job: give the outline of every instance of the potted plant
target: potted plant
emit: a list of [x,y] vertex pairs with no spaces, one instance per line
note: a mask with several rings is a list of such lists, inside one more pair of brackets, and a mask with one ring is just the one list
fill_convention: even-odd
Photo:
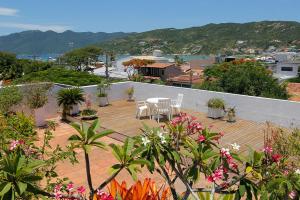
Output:
[[223,100],[219,98],[213,98],[209,100],[207,104],[208,108],[208,117],[215,119],[216,119],[220,118],[224,116],[224,112],[225,106],[224,100]]
[[30,84],[25,86],[25,91],[27,104],[32,111],[32,114],[35,120],[35,124],[39,127],[47,125],[46,124],[46,119],[47,112],[44,107],[44,106],[48,101],[48,93],[50,89],[51,87],[52,89],[52,84],[48,83],[37,83],[35,84]]
[[231,122],[235,122],[236,120],[236,114],[235,107],[232,107],[228,108],[227,112],[228,120],[226,121]]
[[85,101],[86,108],[82,110],[81,115],[81,119],[85,120],[89,120],[97,118],[97,111],[91,108],[91,97],[89,93],[87,96],[86,94]]
[[135,87],[131,87],[127,89],[126,92],[128,96],[128,101],[132,101],[133,100],[134,88]]
[[98,96],[100,101],[99,104],[102,108],[102,106],[107,106],[109,104],[107,94],[107,90],[110,89],[110,84],[108,80],[106,79],[102,79],[98,86],[99,93]]
[[68,114],[70,115],[74,115],[79,113],[79,104],[80,104],[84,101],[82,88],[74,87],[72,88],[61,89],[58,93],[57,97],[57,101],[58,105],[63,107],[62,114],[62,120],[66,120]]

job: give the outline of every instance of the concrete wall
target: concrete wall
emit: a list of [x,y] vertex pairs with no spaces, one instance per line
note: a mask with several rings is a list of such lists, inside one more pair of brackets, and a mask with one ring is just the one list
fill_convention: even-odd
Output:
[[[209,99],[217,97],[225,100],[227,106],[231,107],[235,106],[237,115],[240,118],[248,120],[252,120],[258,122],[264,122],[269,121],[282,126],[289,127],[300,127],[300,102],[294,102],[290,101],[248,96],[218,92],[194,89],[176,87],[152,84],[133,82],[128,81],[128,82],[113,83],[108,93],[109,101],[122,100],[127,99],[126,89],[133,86],[135,88],[135,92],[134,96],[136,100],[145,100],[151,97],[166,97],[174,99],[176,98],[178,93],[182,93],[184,95],[183,102],[183,108],[189,109],[206,113],[207,112],[207,108],[206,104]],[[49,94],[49,100],[45,108],[48,112],[48,117],[55,115],[59,109],[56,102],[56,95],[59,90],[69,86],[63,85],[55,84]],[[83,86],[82,88],[86,94],[91,94],[93,104],[98,105],[99,101],[97,96],[98,92],[97,85]]]
[[[126,88],[127,90],[130,86],[131,88],[131,82],[120,82],[118,83],[113,83],[108,91],[108,97],[109,101],[113,101],[117,100],[128,99],[128,95],[126,93]],[[93,85],[89,86],[86,86],[80,87],[84,90],[85,94],[89,94],[91,95],[93,104],[94,104],[98,105],[99,103],[98,93],[99,93],[97,85]]]
[[168,86],[158,85],[143,83],[131,82],[135,89],[135,93],[134,95],[137,100],[144,100],[151,97],[167,97],[175,99],[178,93],[184,94],[183,103],[183,108],[191,109],[197,111],[203,112],[207,113],[207,108],[206,104],[209,99],[216,97],[224,99],[227,105],[231,107],[235,105],[237,116],[240,118],[260,122],[264,122],[268,121],[287,127],[295,126],[300,127],[300,102],[293,102],[285,100],[281,100],[241,95],[195,89],[183,88]]

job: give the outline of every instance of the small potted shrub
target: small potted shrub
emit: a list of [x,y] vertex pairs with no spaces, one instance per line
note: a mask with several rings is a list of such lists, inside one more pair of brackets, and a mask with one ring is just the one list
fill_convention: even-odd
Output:
[[230,107],[229,109],[228,107],[227,114],[228,120],[226,121],[231,122],[235,122],[236,120],[236,114],[235,107]]
[[36,126],[40,127],[46,125],[46,118],[47,112],[44,107],[44,106],[48,101],[48,93],[50,89],[52,86],[52,84],[46,83],[37,83],[35,84],[30,84],[26,86],[25,91],[27,104],[32,111],[33,117],[34,117]]
[[57,97],[57,101],[58,105],[63,107],[62,114],[62,120],[66,120],[68,114],[71,115],[75,115],[79,113],[79,104],[80,104],[84,101],[82,88],[74,87],[72,88],[61,89],[58,93]]
[[81,118],[84,120],[89,120],[97,118],[97,111],[91,108],[91,98],[89,94],[85,97],[85,102],[86,108],[82,110],[81,114]]
[[128,96],[128,101],[132,101],[133,100],[134,88],[135,87],[131,87],[127,89],[126,92]]
[[107,94],[107,90],[111,89],[110,88],[110,84],[108,80],[104,79],[102,79],[98,86],[99,93],[98,96],[100,101],[99,104],[101,107],[106,106],[109,104]]
[[208,108],[208,117],[215,119],[216,119],[220,118],[224,116],[224,112],[225,106],[224,100],[223,100],[219,98],[213,98],[209,100],[207,104]]

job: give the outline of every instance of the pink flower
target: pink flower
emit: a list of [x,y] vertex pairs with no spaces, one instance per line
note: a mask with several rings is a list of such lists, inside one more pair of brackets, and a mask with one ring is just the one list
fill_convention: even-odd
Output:
[[82,195],[84,194],[86,189],[85,190],[84,186],[81,186],[77,188],[77,192]]
[[266,153],[272,153],[273,151],[272,147],[267,146],[262,150]]
[[202,142],[206,140],[204,139],[206,139],[204,135],[200,135],[198,138],[198,142]]
[[10,144],[9,150],[11,151],[18,147],[19,144],[20,146],[20,141],[18,140],[12,140]]
[[60,184],[56,184],[58,185],[55,185],[54,189],[54,193],[55,199],[61,199],[62,197],[62,191],[61,193],[62,185]]
[[112,196],[111,195],[97,189],[97,193],[96,193],[98,198],[100,198],[100,200],[114,200]]
[[295,199],[296,195],[297,195],[296,191],[292,191],[288,194],[289,198],[294,199]]
[[230,167],[236,170],[238,167],[239,166],[235,163],[231,161],[229,164]]
[[74,188],[74,185],[71,181],[68,185],[67,183],[67,189],[70,193]]
[[273,154],[272,157],[273,162],[274,162],[278,163],[282,157],[280,154]]
[[219,131],[219,134],[222,138],[225,134],[225,133],[221,131],[220,133]]
[[207,177],[209,178],[207,178],[209,182],[214,182],[219,180],[223,178],[223,172],[224,172],[222,168],[222,167],[217,169],[212,173],[213,174]]

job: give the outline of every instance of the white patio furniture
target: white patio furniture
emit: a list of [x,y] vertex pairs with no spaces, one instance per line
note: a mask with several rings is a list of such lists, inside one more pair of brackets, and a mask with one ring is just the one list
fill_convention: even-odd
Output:
[[174,114],[177,114],[181,112],[181,108],[183,99],[183,94],[181,94],[179,93],[176,100],[172,100],[171,104],[172,110],[172,115],[174,110]]
[[[139,118],[143,115],[144,111],[146,115],[144,116],[148,116],[149,110],[149,108],[146,102],[144,101],[137,101],[136,104],[136,118],[141,119]],[[151,116],[150,114],[150,118],[151,120]]]
[[154,113],[157,119],[158,124],[159,123],[160,117],[160,115],[166,115],[168,118],[168,120],[171,120],[172,109],[171,106],[171,100],[169,99],[162,99],[158,100],[158,103],[153,106],[155,106],[154,109]]
[[158,104],[159,99],[160,100],[167,100],[170,98],[159,97],[156,97],[152,98],[148,98],[146,101],[148,105],[150,113],[150,118],[152,118],[152,117],[155,113],[154,114],[155,109],[155,105]]

